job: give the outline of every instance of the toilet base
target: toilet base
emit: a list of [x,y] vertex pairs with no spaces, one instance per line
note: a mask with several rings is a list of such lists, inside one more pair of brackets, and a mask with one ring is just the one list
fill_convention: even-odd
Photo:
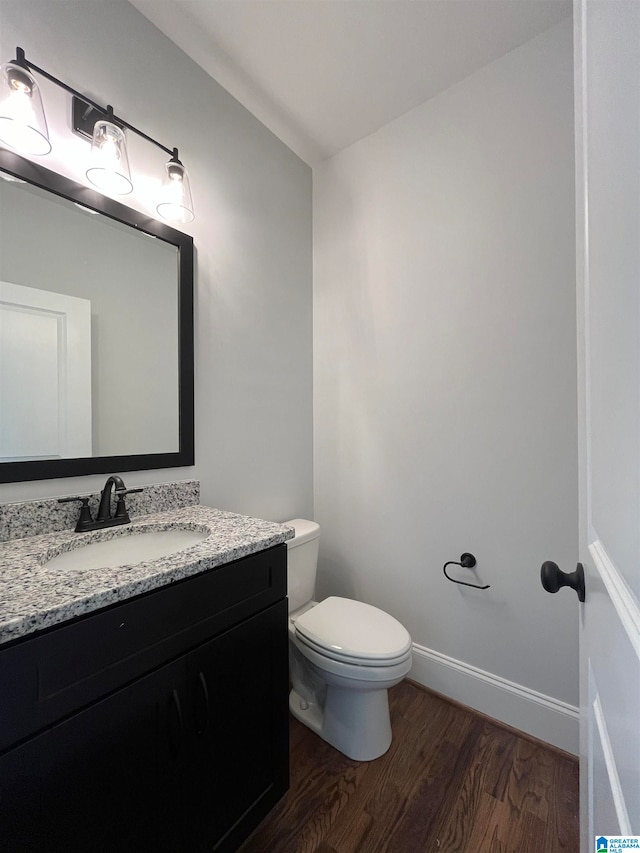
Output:
[[389,749],[392,739],[387,688],[360,691],[328,684],[323,708],[316,703],[304,701],[295,690],[290,690],[289,707],[292,715],[332,746],[350,758],[359,761],[369,761],[381,756]]

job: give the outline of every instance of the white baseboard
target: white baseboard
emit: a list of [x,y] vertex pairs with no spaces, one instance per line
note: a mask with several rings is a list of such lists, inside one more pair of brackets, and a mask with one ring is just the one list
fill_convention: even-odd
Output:
[[413,644],[413,665],[408,677],[420,684],[537,738],[575,755],[579,754],[579,712],[578,708],[430,649]]

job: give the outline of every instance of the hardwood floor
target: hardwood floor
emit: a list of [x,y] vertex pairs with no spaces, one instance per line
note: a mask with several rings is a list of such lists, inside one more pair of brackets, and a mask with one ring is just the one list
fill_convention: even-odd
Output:
[[406,680],[390,691],[390,706],[394,740],[387,754],[373,762],[359,763],[342,756],[295,719],[291,719],[291,785],[288,793],[240,849],[239,853],[478,853],[579,853],[577,760],[452,703]]

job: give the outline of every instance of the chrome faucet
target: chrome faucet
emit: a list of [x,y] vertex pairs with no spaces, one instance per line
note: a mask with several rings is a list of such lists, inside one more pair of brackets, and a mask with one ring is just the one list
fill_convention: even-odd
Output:
[[[82,505],[79,519],[75,528],[76,532],[82,532],[129,523],[130,519],[125,503],[125,495],[132,493],[143,492],[142,488],[127,489],[120,475],[110,475],[107,480],[101,494],[98,512],[94,522],[88,504],[89,497],[71,497],[59,499],[58,502],[63,503],[74,501],[80,501]],[[114,487],[117,500],[115,511],[111,516],[111,498]]]

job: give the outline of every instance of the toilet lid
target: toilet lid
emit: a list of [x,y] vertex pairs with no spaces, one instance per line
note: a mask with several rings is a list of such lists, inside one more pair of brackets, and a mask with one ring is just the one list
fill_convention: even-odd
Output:
[[411,648],[411,639],[405,628],[395,619],[385,612],[365,603],[337,597],[330,597],[308,610],[295,620],[296,633],[302,641],[336,659],[342,658],[370,663],[389,662],[405,656]]

